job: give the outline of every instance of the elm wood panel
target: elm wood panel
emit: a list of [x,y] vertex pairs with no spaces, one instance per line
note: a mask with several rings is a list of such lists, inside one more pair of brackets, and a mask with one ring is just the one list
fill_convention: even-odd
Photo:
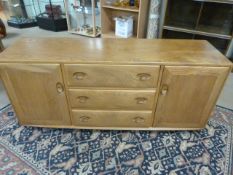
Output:
[[77,126],[94,127],[143,127],[151,127],[153,123],[152,116],[152,111],[115,111],[95,110],[72,110],[73,116],[73,125]]
[[191,128],[193,127],[187,128],[176,128],[154,127],[122,127],[103,127],[87,126],[83,126],[65,125],[45,125],[47,126],[41,125],[27,125],[30,126],[34,127],[49,128],[59,128],[76,129],[86,129],[91,130],[89,129],[100,130],[125,130],[140,131],[138,130],[147,131],[168,131],[170,130],[177,131],[198,130],[204,129],[202,128],[204,127],[198,128]]
[[65,78],[67,81],[68,86],[73,87],[97,87],[132,88],[156,88],[159,74],[160,66],[138,65],[105,65],[91,64],[93,65],[87,64],[65,64],[64,66]]
[[145,1],[141,2],[139,9],[139,14],[137,26],[137,38],[146,38],[147,26],[148,18],[149,12],[148,14],[150,1],[148,0],[143,0]]
[[178,67],[170,66],[165,66],[162,78],[159,97],[157,107],[155,114],[155,119],[154,126],[159,127],[172,127],[176,128],[183,127],[195,127],[199,128],[204,127],[210,114],[213,109],[219,94],[226,78],[229,73],[229,67],[194,67],[182,66]]
[[196,40],[161,40],[131,39],[127,40],[123,39],[113,39],[107,38],[103,39],[83,38],[79,38],[75,39],[71,38],[23,38],[2,52],[0,58],[0,62],[31,62],[54,63],[94,63],[117,64],[166,64],[173,65],[171,64],[180,65],[205,65],[230,66],[233,64],[206,41]]
[[61,70],[59,64],[12,64],[0,64],[0,69],[1,77],[5,86],[11,101],[21,124],[26,125],[56,125],[71,124],[70,119],[69,112],[67,104],[66,95],[62,88],[63,80]]
[[111,109],[126,110],[124,109],[133,110],[152,110],[153,108],[154,101],[155,95],[155,90],[101,90],[81,89],[70,89],[68,90],[69,94],[69,98],[71,103],[71,107],[73,108],[86,109],[107,109],[105,110]]

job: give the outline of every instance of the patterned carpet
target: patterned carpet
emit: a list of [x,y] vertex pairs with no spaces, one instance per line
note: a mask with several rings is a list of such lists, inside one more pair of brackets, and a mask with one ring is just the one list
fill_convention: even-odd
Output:
[[217,107],[214,114],[205,129],[199,131],[189,132],[188,131],[176,132],[118,131],[100,131],[61,129],[45,129],[19,126],[11,106],[9,105],[0,111],[0,174],[13,175],[18,174],[22,175],[33,174],[57,174],[62,175],[71,174],[76,175],[80,174],[84,175],[93,174],[107,175],[116,174],[128,174],[126,175],[149,174],[190,175],[194,174],[209,175],[231,175],[233,162],[232,146],[233,138],[233,111],[219,107]]

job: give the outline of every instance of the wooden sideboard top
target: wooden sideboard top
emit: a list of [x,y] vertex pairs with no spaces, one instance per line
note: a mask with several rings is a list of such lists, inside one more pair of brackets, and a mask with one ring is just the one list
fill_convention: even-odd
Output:
[[93,63],[126,64],[150,64],[179,65],[193,65],[226,66],[232,66],[231,62],[210,44],[206,41],[202,40],[165,40],[157,39],[153,40],[141,39],[103,39],[81,38],[74,39],[70,38],[54,38],[22,38],[15,43],[9,48],[0,54],[0,63],[8,62],[14,62],[47,63]]

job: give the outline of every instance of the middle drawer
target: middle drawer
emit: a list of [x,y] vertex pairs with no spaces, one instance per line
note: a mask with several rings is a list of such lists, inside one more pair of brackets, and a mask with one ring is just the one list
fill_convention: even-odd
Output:
[[77,89],[69,89],[68,94],[69,92],[69,97],[71,105],[72,108],[95,109],[126,109],[135,110],[151,110],[153,107],[155,95],[155,90],[97,90]]

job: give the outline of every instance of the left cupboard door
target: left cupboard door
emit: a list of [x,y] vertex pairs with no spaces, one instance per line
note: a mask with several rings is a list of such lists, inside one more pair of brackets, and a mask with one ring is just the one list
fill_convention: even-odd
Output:
[[62,75],[61,68],[59,64],[27,64],[5,63],[0,65],[0,74],[5,86],[12,104],[19,120],[20,124],[25,125],[39,125],[44,126],[48,125],[57,126],[61,125],[62,126],[70,125],[71,124],[68,107],[66,96],[64,88]]

